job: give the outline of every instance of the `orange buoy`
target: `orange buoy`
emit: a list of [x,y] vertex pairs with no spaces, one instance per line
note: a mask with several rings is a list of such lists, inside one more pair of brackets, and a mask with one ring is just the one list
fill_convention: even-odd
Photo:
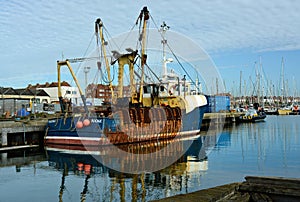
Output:
[[83,122],[84,127],[85,126],[89,126],[91,122],[90,121],[89,119],[85,119]]
[[82,128],[83,126],[83,122],[82,121],[78,121],[76,124],[76,128]]
[[78,170],[81,171],[83,170],[83,163],[79,163],[81,162],[77,163]]
[[91,165],[90,164],[86,164],[85,166],[84,164],[84,171],[86,175],[90,175],[91,173]]

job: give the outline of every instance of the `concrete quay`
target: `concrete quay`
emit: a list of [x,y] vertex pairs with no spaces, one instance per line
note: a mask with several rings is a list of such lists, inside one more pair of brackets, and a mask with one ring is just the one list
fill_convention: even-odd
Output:
[[225,127],[230,126],[234,123],[239,122],[239,117],[245,113],[239,112],[225,112],[223,113],[205,113],[203,119],[201,127],[201,131],[206,131],[208,128],[213,129],[219,129]]
[[2,147],[11,146],[16,146],[14,145],[9,145],[9,139],[17,134],[23,134],[23,142],[26,146],[27,140],[26,142],[26,138],[33,139],[28,135],[31,134],[35,134],[35,136],[39,133],[43,134],[47,121],[47,119],[41,119],[39,120],[30,120],[10,121],[1,121],[0,124],[0,133],[1,135],[0,140],[0,144]]

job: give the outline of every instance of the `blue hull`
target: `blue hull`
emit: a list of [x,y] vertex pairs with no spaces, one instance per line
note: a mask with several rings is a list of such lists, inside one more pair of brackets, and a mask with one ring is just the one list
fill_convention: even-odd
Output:
[[172,127],[175,129],[176,123],[180,123],[181,125],[179,129],[175,130],[157,130],[157,127],[161,127],[162,123],[166,125],[172,123],[172,121],[165,122],[161,121],[153,121],[150,126],[145,127],[137,126],[133,123],[129,123],[132,125],[127,125],[118,119],[116,119],[105,117],[89,117],[88,119],[89,125],[78,127],[78,122],[84,122],[86,118],[78,117],[71,117],[54,119],[50,119],[47,124],[46,129],[45,144],[63,144],[76,145],[80,144],[95,145],[101,145],[118,144],[139,142],[162,139],[174,138],[178,136],[194,135],[200,132],[200,130],[206,106],[201,106],[186,114],[183,114],[180,122],[174,122]]

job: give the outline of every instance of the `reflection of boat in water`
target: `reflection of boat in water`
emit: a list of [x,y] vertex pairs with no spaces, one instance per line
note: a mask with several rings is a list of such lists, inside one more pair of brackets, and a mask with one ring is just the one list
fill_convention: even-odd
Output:
[[[187,147],[199,138],[195,139],[185,138],[187,139],[166,139],[158,141],[151,141],[128,144],[121,144],[116,146],[112,145],[91,146],[77,145],[71,145],[51,144],[47,146],[47,153],[56,153],[63,157],[65,155],[70,156],[75,155],[80,157],[82,163],[87,163],[92,165],[92,167],[99,166],[99,161],[105,165],[121,172],[130,172],[128,171],[136,172],[141,170],[146,171],[155,171],[165,167],[177,161],[180,156],[185,153]],[[201,147],[201,138],[194,147]],[[95,164],[94,164],[86,160],[89,160],[93,160]]]
[[[104,62],[107,74],[106,81],[111,92],[111,105],[105,105],[95,108],[92,113],[86,105],[85,98],[70,64],[71,60],[61,61],[57,61],[58,75],[58,92],[62,110],[63,116],[53,119],[49,119],[46,129],[45,144],[82,145],[98,145],[121,144],[175,138],[175,137],[192,135],[200,131],[203,115],[207,102],[205,96],[197,94],[186,86],[186,82],[178,82],[178,94],[169,94],[168,89],[159,81],[150,80],[150,78],[159,79],[149,67],[147,61],[146,45],[147,37],[147,26],[150,15],[146,6],[141,11],[136,23],[140,25],[139,39],[136,43],[140,45],[134,52],[131,48],[129,53],[125,54],[118,54],[115,50],[114,55],[114,60],[109,64],[106,51],[106,47],[107,43],[104,39],[102,21],[98,18],[95,24],[97,39],[97,44],[99,41],[101,51],[100,55]],[[74,106],[72,114],[68,113],[67,107],[68,103],[62,98],[60,87],[60,69],[63,65],[68,67],[78,88],[82,98],[84,107],[77,109]],[[114,87],[111,76],[111,70],[115,68],[117,64],[118,84]],[[124,79],[125,67],[129,69],[129,85],[125,87],[123,83]],[[101,69],[101,62],[97,61],[98,68]],[[146,75],[146,69],[148,74],[152,75]],[[182,88],[183,92],[179,93]]]
[[[170,184],[172,189],[176,189],[178,181],[174,181],[173,174],[169,173],[158,172],[138,174],[128,174],[119,172],[111,169],[103,165],[98,159],[106,156],[107,152],[111,153],[115,151],[115,146],[107,146],[84,148],[84,147],[65,145],[49,145],[46,149],[48,160],[50,166],[61,171],[62,175],[59,196],[60,200],[66,197],[64,193],[67,187],[72,186],[68,184],[68,176],[73,175],[80,177],[84,180],[84,186],[83,190],[80,194],[81,199],[89,199],[94,197],[103,198],[110,198],[111,201],[119,199],[125,201],[139,197],[145,200],[146,196],[146,190],[153,185],[157,189],[162,189],[162,187],[169,187],[168,183]],[[152,153],[164,147],[172,141],[176,140],[167,140],[154,143],[143,143],[122,145],[123,149],[131,152],[132,156],[123,157],[111,155],[111,160],[120,165],[117,166],[130,166],[134,164],[137,166],[150,166],[146,162],[150,160],[149,156],[143,155],[144,160],[133,158],[135,153]],[[201,139],[198,137],[193,145],[193,149],[189,150],[187,155],[197,156],[197,153],[201,147]],[[168,155],[173,155],[173,152],[166,152],[162,156],[158,157],[154,162],[158,164],[163,164]],[[101,179],[101,186],[100,186],[103,191],[95,189],[91,183],[91,181],[95,181],[95,178]],[[190,158],[186,156],[180,159],[176,164],[186,161]],[[174,149],[179,149],[184,148],[177,145]],[[180,170],[188,166],[179,166]],[[180,144],[186,144],[183,140]],[[93,190],[99,192],[93,194]],[[137,189],[137,187],[141,187],[141,189]],[[130,185],[127,183],[131,181]],[[143,193],[139,195],[140,191]]]
[[[50,145],[46,147],[46,151],[50,167],[62,173],[59,195],[60,198],[67,197],[65,193],[68,189],[68,196],[73,191],[72,186],[76,187],[74,196],[78,196],[79,191],[81,193],[80,197],[84,197],[88,200],[96,199],[92,197],[102,198],[109,198],[117,200],[116,198],[125,199],[122,201],[127,201],[137,197],[142,198],[147,201],[169,196],[176,194],[181,188],[191,189],[195,186],[194,183],[199,183],[200,177],[204,175],[208,168],[208,151],[217,144],[226,145],[218,142],[218,135],[204,135],[195,139],[179,141],[175,149],[179,150],[185,146],[178,146],[186,144],[191,145],[181,158],[172,165],[159,171],[140,174],[128,174],[115,171],[105,166],[97,160],[97,156],[105,156],[108,149],[112,146],[105,146],[99,147],[97,151],[95,147],[87,148],[72,147],[65,145]],[[154,152],[160,149],[174,140],[162,141],[153,144],[142,143],[131,145],[127,145],[127,150],[132,152],[131,154],[143,152]],[[110,159],[120,165],[128,166],[130,164],[144,164],[149,166],[145,163],[149,160],[145,155],[143,160],[136,159],[131,157],[125,158],[114,156]],[[172,151],[167,152],[157,157],[155,163],[160,164],[172,155]],[[75,183],[82,179],[80,183],[83,187],[83,189],[78,190],[78,186],[71,185],[70,182]],[[148,189],[154,194],[158,192],[158,196],[146,195]],[[222,141],[228,141],[227,133],[224,138],[221,138]],[[76,181],[67,178],[71,178],[74,176]],[[97,182],[97,188],[96,186],[93,182]]]
[[255,109],[249,109],[245,114],[245,115],[240,116],[239,119],[240,122],[252,122],[263,121],[266,117],[266,113],[264,111],[260,111]]

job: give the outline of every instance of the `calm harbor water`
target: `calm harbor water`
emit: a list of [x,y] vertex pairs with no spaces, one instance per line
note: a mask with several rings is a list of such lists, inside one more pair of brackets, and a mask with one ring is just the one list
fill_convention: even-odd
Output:
[[241,124],[225,129],[221,132],[212,131],[202,132],[200,138],[184,141],[193,141],[188,151],[174,164],[160,171],[135,175],[120,173],[105,167],[90,155],[79,151],[46,148],[5,153],[1,153],[0,182],[0,201],[147,201],[166,197],[178,194],[183,194],[224,184],[243,181],[245,176],[250,175],[291,177],[300,179],[300,116],[268,116],[265,122]]

